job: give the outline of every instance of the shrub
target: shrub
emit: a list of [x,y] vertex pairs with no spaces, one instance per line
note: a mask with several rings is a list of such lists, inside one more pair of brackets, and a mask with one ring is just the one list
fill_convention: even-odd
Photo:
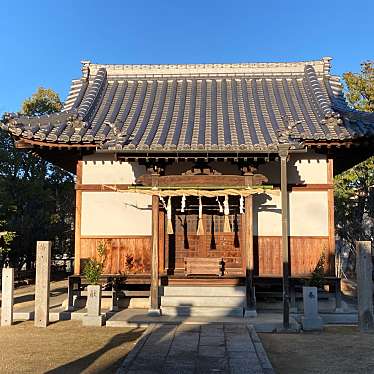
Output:
[[103,266],[100,262],[95,259],[90,258],[87,262],[84,268],[83,273],[86,278],[90,284],[98,284],[103,271]]
[[313,272],[312,271],[312,276],[308,285],[312,287],[323,288],[324,284],[324,277],[325,271],[324,266],[325,268],[326,258],[325,253],[322,253],[316,266]]
[[90,284],[98,284],[104,269],[104,265],[106,258],[105,254],[106,252],[105,248],[105,244],[104,242],[100,242],[97,248],[97,251],[99,258],[98,260],[94,258],[90,258],[87,262],[84,268],[83,273],[86,278]]

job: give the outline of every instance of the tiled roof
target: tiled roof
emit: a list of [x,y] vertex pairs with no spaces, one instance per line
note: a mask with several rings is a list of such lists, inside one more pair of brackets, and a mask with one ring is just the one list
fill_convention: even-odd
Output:
[[339,78],[330,75],[330,58],[325,58],[319,61],[288,63],[169,65],[100,65],[83,62],[83,78],[74,80],[62,113],[47,116],[33,117],[10,115],[2,126],[16,137],[53,144],[96,145],[101,148],[132,152],[137,151],[198,151],[207,152],[222,151],[235,152],[276,151],[279,143],[294,139],[317,142],[345,141],[374,135],[374,114],[363,113],[351,110],[345,101]]

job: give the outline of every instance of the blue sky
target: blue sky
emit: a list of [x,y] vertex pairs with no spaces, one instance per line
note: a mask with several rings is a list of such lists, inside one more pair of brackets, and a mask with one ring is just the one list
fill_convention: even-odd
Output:
[[68,92],[71,79],[80,77],[80,60],[86,59],[101,63],[204,63],[286,61],[317,59],[326,56],[333,56],[333,72],[340,75],[346,71],[358,71],[363,60],[374,59],[374,1],[324,0],[303,1],[289,0],[228,0],[148,1],[144,0],[122,1],[74,0],[56,1],[2,0],[0,4],[0,112],[18,110],[23,99],[29,96],[40,86],[54,88],[64,101]]

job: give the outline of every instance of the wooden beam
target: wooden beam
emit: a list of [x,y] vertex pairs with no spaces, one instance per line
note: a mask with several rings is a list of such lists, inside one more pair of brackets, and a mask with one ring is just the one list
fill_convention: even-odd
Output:
[[245,203],[244,226],[244,244],[245,248],[246,278],[246,306],[248,310],[252,310],[256,308],[255,302],[255,298],[253,284],[254,259],[253,242],[253,195],[245,196]]
[[[323,191],[334,188],[332,183],[318,184],[293,184],[287,183],[287,187],[289,191]],[[274,190],[280,189],[280,185],[278,184],[274,184],[273,187]]]
[[97,191],[104,192],[112,192],[117,190],[125,190],[130,189],[128,188],[134,185],[130,184],[86,184],[78,183],[78,181],[75,185],[75,189],[78,190],[90,192],[89,191],[99,192]]
[[[136,187],[136,185],[130,184],[87,184],[75,183],[75,189],[84,191],[89,192],[91,191],[96,192],[112,192],[118,190],[127,190]],[[333,183],[327,183],[325,184],[288,184],[288,191],[325,191],[333,188]],[[251,185],[245,184],[237,186],[232,185],[230,186],[225,186],[233,188],[238,187],[244,188]],[[280,189],[280,185],[278,184],[272,185],[274,190]],[[146,188],[143,186],[138,186],[140,190]],[[167,187],[177,189],[177,186],[169,186]],[[217,188],[224,186],[213,186]],[[186,188],[191,188],[191,186],[186,186]],[[201,187],[196,185],[195,187]],[[265,189],[268,186],[264,186]]]
[[[198,186],[202,187],[207,186],[236,186],[245,185],[249,186],[260,185],[267,182],[267,178],[260,174],[255,174],[250,176],[230,175],[180,175],[160,176],[158,180],[158,187],[179,186],[183,186],[187,187],[192,186]],[[145,186],[152,186],[152,174],[145,174],[136,179],[136,183]]]
[[165,246],[165,235],[165,211],[163,210],[159,210],[159,273],[161,273],[165,271],[165,254],[164,250]]
[[[76,197],[75,220],[75,245],[74,268],[74,274],[79,275],[81,270],[80,267],[81,242],[81,219],[82,197],[82,191],[77,189],[76,193]],[[77,179],[77,183],[82,183],[82,161],[78,161],[77,164],[76,173]]]
[[279,145],[279,153],[281,161],[281,197],[282,219],[282,243],[283,273],[283,329],[289,329],[289,236],[289,227],[288,200],[287,177],[287,163],[289,151],[289,144]]
[[334,193],[333,184],[334,178],[333,163],[333,159],[330,157],[328,157],[327,162],[327,182],[331,184],[332,188],[328,190],[328,220],[329,246],[328,251],[329,251],[328,255],[329,259],[329,273],[335,275],[336,271],[335,266],[335,232],[334,209]]

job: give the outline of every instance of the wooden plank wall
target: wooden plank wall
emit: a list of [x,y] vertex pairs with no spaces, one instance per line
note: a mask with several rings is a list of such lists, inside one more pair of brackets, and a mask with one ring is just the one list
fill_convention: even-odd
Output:
[[139,274],[150,273],[151,261],[151,236],[117,237],[113,238],[103,237],[86,237],[82,236],[80,241],[81,243],[80,253],[81,263],[90,258],[97,258],[97,248],[101,242],[105,243],[106,251],[106,258],[104,272],[106,274],[117,274],[122,273]]
[[[150,273],[151,240],[151,236],[121,237],[112,238],[104,237],[83,237],[81,239],[81,260],[83,262],[89,258],[95,258],[97,255],[97,248],[100,242],[104,242],[106,247],[107,257],[104,272],[107,274],[117,274],[126,272],[132,274],[139,274]],[[329,237],[290,237],[291,276],[304,276],[310,274],[315,268],[322,253],[326,253],[326,273],[332,276],[330,264],[333,260],[329,254]],[[282,272],[281,249],[281,237],[272,236],[264,237],[260,237],[254,236],[254,262],[255,274],[262,276],[281,276]],[[132,268],[128,269],[125,261],[132,257]],[[163,262],[160,268],[161,273],[165,267]]]
[[[327,274],[331,275],[331,268],[330,264],[332,260],[329,249],[329,237],[290,237],[290,249],[291,271],[291,276],[302,276],[309,275],[315,268],[320,258],[322,253],[325,253],[326,259],[325,269]],[[262,276],[282,276],[282,262],[281,237],[274,236],[260,237],[254,236],[254,250],[255,274]]]

